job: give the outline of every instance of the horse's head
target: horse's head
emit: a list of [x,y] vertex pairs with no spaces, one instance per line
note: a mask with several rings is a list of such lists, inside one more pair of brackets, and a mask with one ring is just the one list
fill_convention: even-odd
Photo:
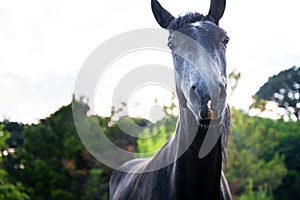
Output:
[[219,21],[223,15],[225,8],[225,0],[212,0],[208,16],[206,16],[196,13],[189,13],[181,17],[175,18],[155,0],[152,0],[152,10],[156,19],[160,26],[170,31],[169,42],[168,44],[172,52],[175,69],[175,73],[177,93],[179,100],[181,106],[190,109],[195,116],[196,120],[200,122],[206,120],[215,120],[222,119],[227,105],[227,95],[226,91],[227,83],[225,51],[226,51],[226,45],[229,39],[225,31],[218,26]]

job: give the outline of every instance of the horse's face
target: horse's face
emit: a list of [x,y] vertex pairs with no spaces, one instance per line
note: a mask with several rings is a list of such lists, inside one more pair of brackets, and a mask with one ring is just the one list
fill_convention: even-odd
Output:
[[226,90],[227,81],[226,76],[226,67],[225,52],[228,39],[226,32],[210,21],[200,21],[198,22],[186,24],[176,29],[170,29],[169,46],[172,52],[175,69],[175,76],[178,96],[181,106],[189,108],[194,114],[197,120],[218,119],[222,116],[226,107],[226,101],[227,97]]
[[[226,92],[227,82],[225,53],[226,49],[226,45],[229,39],[224,30],[217,25],[219,20],[222,16],[225,8],[225,2],[221,0],[216,3],[212,0],[210,11],[208,16],[203,16],[199,14],[190,14],[176,19],[170,15],[167,11],[160,7],[159,3],[153,0],[152,5],[153,12],[160,25],[170,31],[169,42],[168,44],[172,52],[175,69],[175,74],[177,93],[179,100],[181,106],[186,107],[192,111],[197,121],[219,119],[223,117],[226,106],[227,95]],[[217,9],[211,6],[218,5]]]

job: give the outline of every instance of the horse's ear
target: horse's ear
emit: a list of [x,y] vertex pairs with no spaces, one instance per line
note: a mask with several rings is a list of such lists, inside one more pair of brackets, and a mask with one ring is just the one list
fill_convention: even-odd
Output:
[[161,27],[166,29],[172,20],[174,20],[174,18],[168,11],[163,8],[157,0],[151,0],[151,5],[152,11],[156,20]]
[[212,16],[214,19],[216,24],[218,25],[219,23],[219,21],[222,17],[224,13],[226,5],[226,0],[211,0],[210,9],[208,15]]

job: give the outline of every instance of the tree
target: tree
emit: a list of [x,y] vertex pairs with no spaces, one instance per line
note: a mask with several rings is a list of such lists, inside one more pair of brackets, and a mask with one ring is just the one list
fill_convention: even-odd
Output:
[[139,138],[137,141],[138,149],[139,153],[145,153],[149,155],[149,157],[154,155],[166,142],[170,136],[171,134],[172,136],[173,132],[167,132],[165,126],[154,126],[156,127],[149,128],[145,128],[142,134],[143,137],[148,137],[146,138]]
[[274,122],[270,120],[258,118],[252,118],[240,111],[232,109],[232,125],[233,123],[228,149],[228,162],[225,170],[233,192],[235,196],[239,196],[246,192],[250,182],[253,186],[254,191],[274,189],[281,185],[283,177],[286,175],[287,171],[284,164],[284,157],[277,151],[275,151],[279,144],[279,132],[274,128],[273,124]]
[[9,148],[9,146],[6,141],[9,137],[10,139],[10,133],[4,130],[3,126],[1,124],[0,127],[0,200],[30,200],[29,196],[25,193],[25,190],[22,184],[18,182],[14,183],[12,183],[6,171],[3,167],[3,163],[2,162],[3,158],[14,151]]
[[296,116],[299,121],[300,117],[300,105],[299,101],[300,97],[300,68],[295,66],[287,70],[285,70],[274,76],[269,78],[268,82],[263,85],[255,95],[257,96],[258,100],[265,100],[274,101],[278,103],[280,107],[284,107],[291,114]]
[[[100,163],[90,155],[84,147],[78,136],[73,120],[72,113],[71,104],[61,108],[49,117],[42,120],[36,125],[25,125],[22,132],[24,135],[24,143],[16,148],[15,153],[5,157],[4,163],[5,167],[11,178],[23,184],[31,198],[35,200],[60,199],[64,200],[71,199],[90,199],[89,197],[93,196],[92,192],[97,190],[100,195],[92,199],[101,199],[108,188],[100,188],[101,185],[107,183],[109,175],[106,170],[102,169],[102,179],[96,178],[97,174],[91,171],[102,167]],[[99,181],[97,186],[94,180]],[[83,106],[82,111],[87,110]]]
[[175,102],[176,98],[175,94],[173,94],[171,102],[172,103],[168,106],[165,105],[163,108],[165,115],[164,119],[155,124],[150,124],[152,125],[146,128],[145,128],[141,134],[142,137],[138,138],[137,140],[137,144],[138,152],[140,153],[144,153],[148,154],[149,157],[154,155],[167,141],[175,131],[178,116],[176,114],[176,109],[178,109]]
[[300,136],[299,132],[300,128],[300,122],[299,120],[296,122],[285,122],[279,121],[276,124],[276,129],[281,131],[280,138],[280,143],[276,150],[280,153],[285,155],[284,161],[288,172],[284,178],[283,178],[281,186],[277,188],[274,192],[275,200],[296,200],[300,199],[300,193],[299,189],[300,185]]

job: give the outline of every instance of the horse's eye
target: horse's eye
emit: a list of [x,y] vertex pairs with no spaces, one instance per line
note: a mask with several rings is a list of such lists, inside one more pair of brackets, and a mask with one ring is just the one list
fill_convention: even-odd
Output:
[[224,41],[222,41],[225,46],[227,45],[230,39],[227,35],[223,40]]

